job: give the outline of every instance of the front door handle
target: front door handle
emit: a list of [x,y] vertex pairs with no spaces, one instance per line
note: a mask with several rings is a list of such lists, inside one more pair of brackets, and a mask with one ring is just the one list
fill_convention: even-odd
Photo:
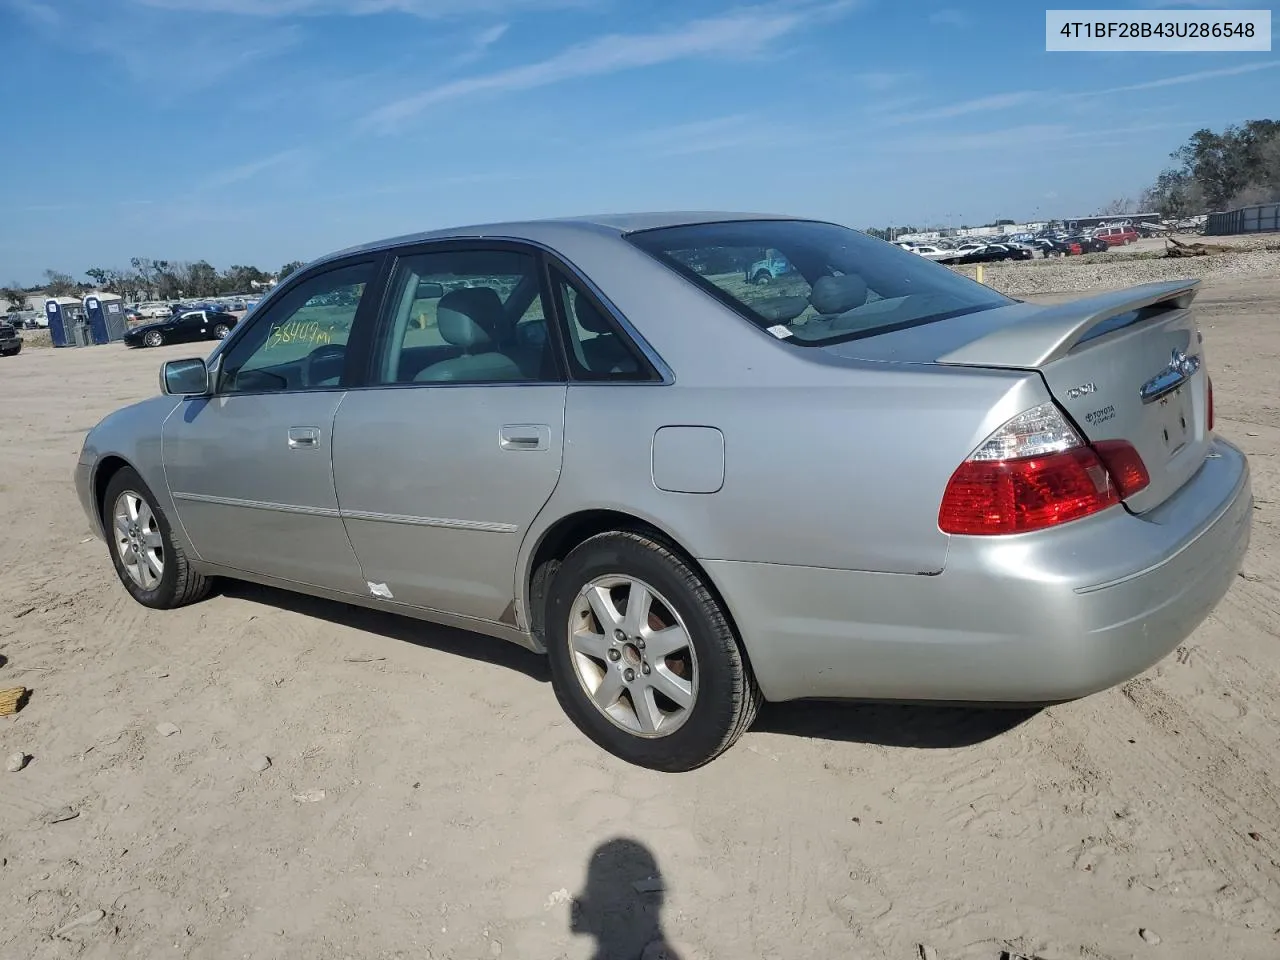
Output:
[[290,449],[317,449],[320,444],[320,429],[316,427],[289,427],[288,432],[288,445]]
[[550,429],[548,425],[534,424],[509,424],[500,427],[499,438],[500,448],[507,451],[541,451],[549,449]]

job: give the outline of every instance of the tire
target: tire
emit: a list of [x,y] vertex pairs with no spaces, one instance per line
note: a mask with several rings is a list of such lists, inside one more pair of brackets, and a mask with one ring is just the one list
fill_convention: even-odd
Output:
[[229,333],[231,328],[223,323],[218,323],[213,329],[214,337],[219,340],[225,339]]
[[[136,471],[125,466],[112,477],[105,492],[103,506],[103,523],[112,563],[124,587],[139,604],[154,609],[173,609],[197,602],[209,595],[212,585],[210,580],[192,569],[182,548],[175,542],[169,522],[157,505],[153,495]],[[143,510],[138,509],[138,542],[159,544],[161,568],[159,576],[155,576],[153,563],[147,565],[153,579],[140,578],[126,566],[127,543],[121,542],[128,532],[118,527],[116,516],[119,509],[129,509],[125,498],[135,498],[147,508],[149,523]],[[150,541],[144,539],[149,534],[156,538]]]
[[[724,611],[699,575],[666,544],[643,534],[613,531],[591,537],[573,550],[556,571],[546,600],[545,635],[553,687],[563,709],[576,726],[601,748],[632,764],[666,772],[686,772],[708,763],[733,745],[753,723],[763,697]],[[639,629],[623,620],[625,643],[618,641],[595,610],[604,602],[610,614],[625,613],[626,604],[608,598],[628,599],[637,585],[652,595],[651,612]],[[661,629],[666,628],[672,653],[656,658]],[[587,589],[602,585],[604,600],[588,603]],[[687,707],[665,697],[665,689],[688,697]],[[594,694],[611,703],[609,715],[593,698],[590,683],[595,682]],[[646,731],[637,703],[648,704],[649,727]],[[646,697],[645,688],[658,692]]]
[[143,337],[143,344],[148,347],[158,347],[163,345],[164,339],[160,331],[152,331],[146,333]]
[[760,271],[753,279],[753,283],[757,285],[769,285],[773,279],[771,274],[766,271]]

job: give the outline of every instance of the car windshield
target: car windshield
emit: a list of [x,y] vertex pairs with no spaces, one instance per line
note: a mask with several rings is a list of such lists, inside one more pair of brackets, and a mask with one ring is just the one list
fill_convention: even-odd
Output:
[[1007,305],[1016,302],[947,268],[891,244],[834,224],[794,219],[720,222],[640,231],[627,235],[628,240],[780,339],[808,345],[822,345],[872,335]]

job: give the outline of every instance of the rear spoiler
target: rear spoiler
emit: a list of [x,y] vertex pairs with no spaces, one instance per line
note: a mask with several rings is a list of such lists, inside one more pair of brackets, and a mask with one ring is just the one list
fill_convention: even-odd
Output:
[[1030,315],[1027,319],[993,331],[939,358],[938,362],[944,364],[1021,368],[1043,367],[1066,354],[1093,329],[1108,320],[1129,312],[1155,306],[1171,309],[1186,309],[1195,298],[1200,282],[1197,278],[1177,281],[1153,282],[1048,306]]

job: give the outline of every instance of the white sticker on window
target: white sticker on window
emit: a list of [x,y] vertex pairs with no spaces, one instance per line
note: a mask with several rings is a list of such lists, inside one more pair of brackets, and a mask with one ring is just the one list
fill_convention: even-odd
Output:
[[777,338],[781,339],[785,339],[792,336],[793,332],[785,325],[777,324],[767,328],[767,331]]

